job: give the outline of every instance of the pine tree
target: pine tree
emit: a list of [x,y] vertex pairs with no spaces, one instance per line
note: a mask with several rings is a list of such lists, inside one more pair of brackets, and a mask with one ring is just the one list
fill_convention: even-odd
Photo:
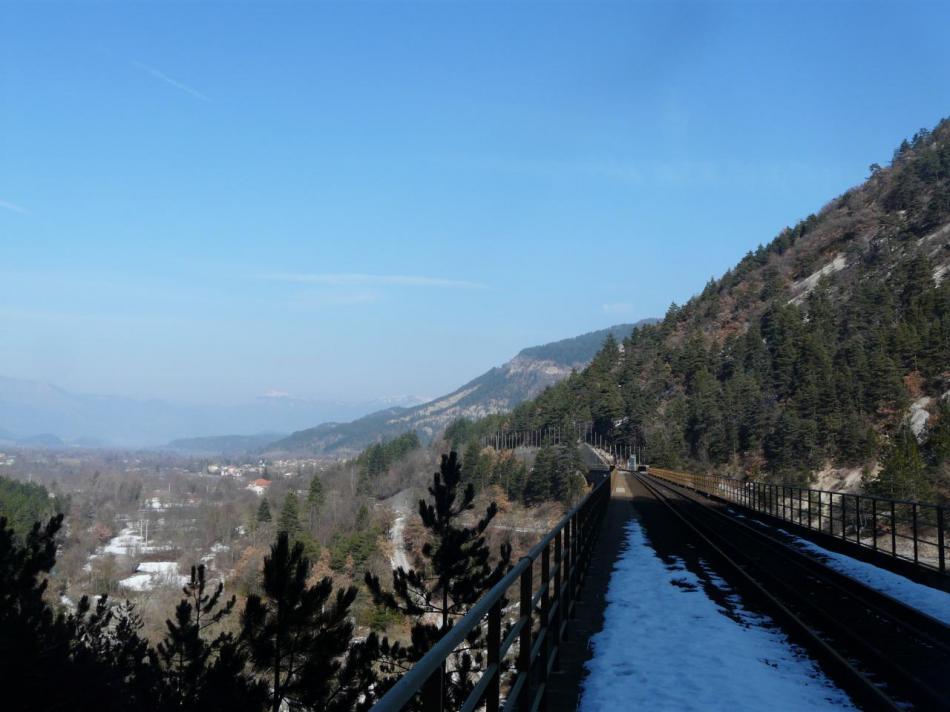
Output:
[[299,510],[298,500],[295,492],[291,491],[285,497],[278,520],[278,532],[286,532],[289,536],[293,537],[300,531]]
[[908,426],[904,425],[895,436],[884,457],[881,471],[868,486],[869,493],[898,499],[918,499],[927,492],[927,483],[925,477],[925,464],[915,436]]
[[138,620],[129,607],[113,607],[103,595],[93,609],[87,596],[80,599],[73,615],[56,614],[45,598],[49,574],[56,562],[57,536],[62,526],[63,516],[58,514],[43,525],[37,522],[23,536],[17,536],[4,517],[0,517],[0,676],[16,692],[5,697],[4,710],[53,710],[145,712],[157,708],[154,692],[158,677],[155,661],[144,639],[138,636]]
[[[511,547],[503,544],[496,564],[490,564],[490,551],[483,534],[498,511],[496,503],[490,505],[481,519],[471,526],[463,526],[459,520],[474,507],[475,488],[470,482],[460,492],[462,473],[456,452],[442,456],[440,471],[434,475],[429,491],[431,501],[419,500],[419,514],[431,537],[421,550],[426,563],[421,569],[393,570],[393,591],[384,590],[378,578],[367,571],[365,580],[376,605],[413,619],[410,645],[405,647],[385,639],[379,645],[383,673],[394,673],[417,661],[441,639],[481,596],[499,581],[510,567]],[[477,627],[468,637],[463,650],[457,651],[444,671],[446,706],[457,709],[472,688],[472,674],[484,664],[484,631]],[[383,688],[394,683],[396,675],[380,682]]]
[[175,609],[175,619],[166,621],[167,630],[164,638],[157,646],[158,659],[164,672],[164,696],[172,707],[196,709],[211,705],[217,706],[229,699],[228,709],[260,710],[263,706],[263,689],[244,674],[245,659],[233,635],[225,632],[209,639],[208,632],[232,612],[236,600],[234,596],[219,606],[223,590],[222,581],[209,592],[205,574],[205,566],[192,567],[190,580],[183,589],[184,597]]
[[246,642],[254,668],[265,677],[270,687],[270,709],[279,712],[285,704],[291,709],[303,708],[328,712],[368,708],[371,700],[372,671],[366,645],[352,644],[353,624],[350,620],[350,609],[357,592],[354,586],[334,592],[331,579],[327,576],[313,586],[307,584],[311,566],[300,542],[291,545],[287,533],[282,531],[264,562],[262,596],[249,595],[242,617],[242,639]]
[[272,521],[272,517],[269,504],[267,499],[263,498],[261,501],[256,514],[256,521],[260,523],[268,523]]
[[314,475],[310,482],[307,498],[308,514],[308,529],[312,535],[316,522],[316,518],[325,501],[325,496],[322,482],[318,475]]

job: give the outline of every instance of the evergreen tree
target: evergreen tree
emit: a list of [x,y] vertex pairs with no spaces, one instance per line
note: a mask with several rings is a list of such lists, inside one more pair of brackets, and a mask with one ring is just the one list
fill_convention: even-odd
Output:
[[352,643],[353,625],[350,619],[350,609],[358,591],[353,587],[334,591],[329,576],[312,586],[307,584],[311,566],[301,543],[291,544],[286,532],[282,531],[264,562],[262,596],[249,595],[242,617],[242,639],[246,641],[254,668],[266,678],[270,688],[270,709],[279,712],[284,707],[332,712],[368,708],[371,701],[372,672],[366,645]]
[[112,607],[103,595],[93,610],[87,597],[81,597],[74,614],[56,614],[44,598],[48,584],[48,575],[56,561],[56,538],[62,526],[62,515],[56,515],[44,527],[37,522],[23,536],[16,536],[4,517],[0,517],[0,678],[14,687],[4,701],[4,708],[12,710],[39,710],[68,709],[83,712],[97,710],[139,712],[157,709],[154,690],[158,680],[154,657],[143,639],[138,636],[139,621],[129,607]]
[[867,488],[869,493],[892,498],[917,500],[928,491],[925,475],[925,464],[916,438],[910,428],[904,425],[897,433],[885,453],[881,470]]
[[308,530],[312,533],[316,522],[316,518],[325,501],[325,496],[322,482],[319,476],[315,475],[310,482],[307,498],[308,514]]
[[932,465],[939,466],[945,463],[950,463],[950,399],[944,397],[940,402],[935,422],[930,428],[927,443],[928,458]]
[[291,537],[293,537],[300,531],[299,508],[297,496],[295,492],[289,491],[285,497],[278,520],[278,531],[287,533]]
[[256,521],[260,523],[268,523],[272,521],[272,517],[269,504],[267,498],[262,498],[257,511],[256,517]]
[[[381,688],[394,684],[399,672],[418,660],[440,640],[480,597],[499,581],[510,567],[511,545],[503,545],[498,559],[493,566],[484,533],[498,511],[495,502],[490,505],[482,518],[469,527],[462,524],[461,518],[474,507],[475,488],[471,483],[461,488],[462,472],[456,453],[442,456],[440,471],[435,474],[429,490],[431,501],[419,500],[419,514],[431,537],[421,549],[426,564],[420,569],[393,570],[392,591],[384,590],[378,578],[367,571],[365,580],[376,605],[412,619],[411,642],[407,647],[385,639],[378,645],[383,672],[391,675],[381,681]],[[444,670],[447,708],[457,709],[473,687],[473,674],[484,665],[484,630],[475,627],[461,650],[455,652]]]
[[205,575],[205,566],[192,567],[190,580],[183,589],[184,597],[176,608],[175,619],[166,621],[167,630],[164,638],[157,646],[158,659],[164,672],[164,694],[171,707],[191,709],[222,705],[226,700],[228,709],[259,710],[263,708],[264,690],[259,684],[252,682],[243,672],[246,660],[232,634],[223,632],[211,638],[207,633],[233,611],[235,603],[234,595],[220,607],[223,590],[222,581],[209,592]]

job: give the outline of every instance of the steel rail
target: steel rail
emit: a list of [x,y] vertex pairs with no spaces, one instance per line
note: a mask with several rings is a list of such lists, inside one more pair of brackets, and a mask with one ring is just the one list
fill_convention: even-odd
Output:
[[[707,518],[706,531],[753,564],[745,569],[775,594],[779,594],[832,640],[844,656],[858,656],[879,677],[897,685],[901,694],[929,708],[938,708],[947,701],[948,691],[944,673],[950,665],[950,628],[941,621],[827,567],[821,562],[762,530],[737,520],[709,503],[664,482],[655,483],[698,508],[694,510],[693,521],[698,522],[698,512]],[[803,593],[801,582],[813,580],[808,596]],[[873,627],[875,633],[859,632],[868,621]],[[769,564],[781,560],[781,567],[777,569]],[[726,534],[717,524],[730,528]],[[883,645],[889,631],[889,644]]]

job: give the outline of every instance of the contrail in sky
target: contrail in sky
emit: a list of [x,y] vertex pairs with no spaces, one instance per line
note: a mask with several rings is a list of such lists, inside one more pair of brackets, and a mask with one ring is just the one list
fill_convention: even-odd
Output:
[[30,211],[18,205],[8,201],[0,200],[0,207],[17,213],[25,215],[29,215]]
[[133,65],[142,70],[148,73],[157,79],[202,101],[209,102],[211,101],[210,97],[191,87],[169,76],[157,69],[140,62],[134,60]]

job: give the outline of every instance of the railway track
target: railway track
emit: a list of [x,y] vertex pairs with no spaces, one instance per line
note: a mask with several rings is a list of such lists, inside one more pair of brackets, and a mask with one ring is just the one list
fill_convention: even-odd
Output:
[[723,572],[747,596],[758,600],[801,646],[815,656],[833,679],[866,709],[950,709],[950,626],[835,571],[757,527],[751,526],[709,504],[708,499],[637,472],[633,476],[695,535],[710,557],[723,563],[728,571]]

